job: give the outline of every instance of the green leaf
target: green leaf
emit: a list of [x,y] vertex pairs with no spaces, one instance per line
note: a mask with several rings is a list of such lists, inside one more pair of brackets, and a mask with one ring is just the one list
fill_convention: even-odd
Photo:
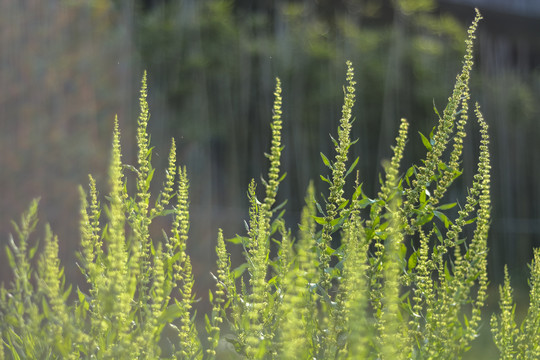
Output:
[[334,137],[330,134],[329,135],[332,141],[336,148],[339,146],[338,142],[336,141]]
[[462,173],[463,172],[458,169],[455,169],[453,173],[453,175],[452,179],[454,180],[461,176]]
[[205,313],[205,329],[208,334],[212,334],[213,332],[213,328],[210,320],[207,313],[206,315]]
[[[150,162],[153,149],[154,149],[154,146],[153,146],[149,148],[148,149],[146,155],[146,157],[149,161]],[[149,144],[151,139],[150,135],[149,134],[148,141]]]
[[89,309],[89,301],[87,301],[87,298],[89,298],[89,296],[85,294],[78,288],[77,289],[79,303],[78,307],[82,307],[83,311],[86,313]]
[[45,317],[45,318],[50,319],[50,311],[49,306],[45,297],[42,298],[42,303],[43,313]]
[[35,254],[38,249],[39,243],[39,241],[36,241],[36,244],[32,247],[29,250],[28,259],[31,260],[34,258]]
[[248,239],[247,237],[243,237],[239,235],[237,235],[233,238],[225,240],[233,244],[240,244],[244,243],[248,241]]
[[433,140],[434,131],[435,133],[436,126],[433,126],[429,136],[431,140],[432,138]]
[[340,210],[344,208],[348,205],[349,201],[350,200],[347,200],[343,201],[339,207],[338,206],[337,210]]
[[168,210],[163,210],[160,214],[161,216],[165,216],[176,213],[174,209],[166,209]]
[[365,197],[360,200],[359,199],[358,205],[360,208],[364,208],[368,206],[369,205],[373,204],[377,202],[377,200],[374,200],[367,197]]
[[410,178],[415,172],[414,166],[411,166],[407,171],[405,175],[405,179],[409,187],[410,186],[411,186],[410,182]]
[[438,169],[443,171],[448,169],[448,165],[442,161],[439,161],[437,167],[438,165]]
[[77,293],[79,302],[81,303],[86,302],[86,295],[79,289],[81,288],[77,288]]
[[331,170],[333,170],[333,168],[330,162],[326,156],[321,152],[320,151],[320,155],[324,164]]
[[448,268],[448,262],[445,262],[444,267],[444,271],[445,279],[448,283],[449,282],[453,279],[453,277],[450,273],[449,269]]
[[401,243],[398,255],[399,255],[399,259],[402,261],[404,261],[406,256],[407,250],[407,248],[405,244]]
[[357,199],[358,199],[358,198],[362,193],[362,184],[360,184],[357,188],[356,186],[355,192],[354,192],[352,197],[353,201]]
[[152,256],[155,256],[155,248],[152,241],[151,243],[150,241],[150,251]]
[[457,204],[457,202],[453,202],[455,203],[451,203],[440,205],[442,206],[437,207],[437,210],[447,210],[452,208],[456,206]]
[[[11,354],[14,360],[21,360],[21,359],[15,348],[15,345],[14,347],[11,340],[11,336],[9,336],[9,344],[8,348],[11,350]],[[17,337],[18,337],[14,331],[10,328],[10,335],[14,335]],[[20,343],[20,339],[19,337],[19,341]]]
[[69,284],[68,288],[64,291],[63,296],[64,301],[67,301],[68,298],[71,293],[72,288],[72,284]]
[[[326,246],[325,251],[326,254],[330,256],[334,255],[335,249],[331,248],[330,246]],[[330,269],[328,269],[328,268],[324,270],[326,271]]]
[[169,306],[164,310],[158,318],[158,322],[161,323],[170,323],[180,317],[183,311],[178,302],[175,302],[175,303]]
[[434,212],[433,212],[435,216],[439,218],[444,224],[446,229],[447,227],[447,230],[452,223],[451,222],[445,214],[441,212],[435,210]]
[[[287,198],[286,200],[285,200],[274,208],[272,211],[273,212],[275,212],[281,209],[287,204],[288,200]],[[279,215],[278,218],[280,217]]]
[[[135,173],[139,173],[139,171],[132,165],[127,164],[123,164],[123,168],[127,169]],[[107,196],[106,197],[107,199]]]
[[432,150],[432,145],[428,139],[420,132],[419,133],[420,135],[423,143],[427,150],[430,151]]
[[146,189],[149,189],[151,181],[152,181],[154,175],[155,169],[151,169],[148,174],[148,176],[146,180],[145,185]]
[[[268,280],[267,284],[270,286],[274,286],[275,285],[277,289],[277,280],[278,282],[277,276],[275,276],[273,277],[269,280]],[[272,297],[269,298],[272,299]]]
[[10,233],[9,240],[9,245],[13,250],[15,254],[16,255],[18,256],[20,252],[19,249],[15,243],[13,236],[12,237]]
[[416,266],[418,261],[418,254],[419,253],[415,252],[409,257],[408,262],[408,269],[409,271],[413,270]]
[[433,229],[435,234],[437,238],[442,245],[443,242],[443,238],[442,234],[439,229],[434,223],[433,225]]
[[323,225],[327,224],[327,222],[325,218],[326,217],[321,217],[313,216],[313,218],[318,224]]
[[436,107],[435,103],[435,99],[433,99],[433,109],[435,113],[438,117],[440,119],[441,117],[437,108]]
[[322,180],[330,185],[332,185],[331,181],[327,178],[322,175],[320,175],[320,177]]
[[333,232],[338,230],[341,229],[343,224],[347,218],[346,216],[343,216],[332,220],[331,224],[333,228]]
[[168,265],[171,266],[176,263],[181,258],[182,254],[182,252],[177,251],[172,257],[168,258]]
[[231,273],[234,277],[236,279],[240,277],[248,267],[248,263],[244,263],[242,264],[231,271]]
[[424,204],[426,201],[427,197],[431,196],[430,195],[430,193],[428,189],[424,189],[424,190],[420,192],[419,200],[420,204]]
[[8,258],[8,262],[10,266],[11,269],[15,269],[16,266],[14,257],[10,248],[8,247],[10,246],[5,246],[5,250],[7,258]]
[[434,215],[433,213],[429,213],[427,214],[423,214],[417,218],[417,220],[416,225],[419,226],[423,225],[431,221]]
[[320,204],[316,201],[315,200],[315,204],[320,214],[325,215],[325,214]]
[[357,164],[359,160],[359,157],[356,158],[356,159],[350,167],[346,173],[344,177],[345,178],[353,171]]

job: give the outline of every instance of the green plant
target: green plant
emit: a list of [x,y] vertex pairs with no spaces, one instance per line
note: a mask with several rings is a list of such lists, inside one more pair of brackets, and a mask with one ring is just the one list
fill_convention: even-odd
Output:
[[[107,198],[107,206],[101,206],[94,179],[90,176],[90,202],[81,187],[81,250],[78,264],[87,281],[87,292],[77,288],[77,301],[69,306],[66,300],[72,288],[65,289],[63,273],[58,260],[58,242],[47,225],[44,245],[36,272],[30,264],[37,251],[37,244],[30,247],[29,236],[37,224],[37,200],[21,218],[21,225],[14,224],[19,242],[11,241],[6,250],[10,264],[15,274],[15,282],[10,290],[2,289],[0,303],[0,315],[2,319],[2,342],[5,352],[15,359],[78,358],[144,358],[149,359],[158,358],[162,352],[158,342],[165,325],[176,332],[176,340],[171,339],[170,357],[193,358],[202,352],[192,320],[193,286],[190,259],[185,251],[189,224],[188,182],[185,168],[176,168],[176,147],[173,139],[164,186],[151,208],[149,188],[155,170],[151,165],[152,150],[146,129],[149,116],[145,73],[142,82],[137,138],[138,150],[138,167],[123,164],[121,159],[120,136],[117,119],[115,123],[109,179],[111,190]],[[156,217],[173,215],[170,232],[163,232],[161,241],[155,241],[150,236],[149,226]],[[136,195],[130,196],[127,191],[127,172],[135,173]]]
[[515,322],[515,305],[513,301],[512,288],[510,284],[510,277],[507,270],[506,266],[504,270],[505,277],[503,285],[499,287],[500,297],[500,315],[493,314],[491,320],[491,327],[495,343],[500,352],[502,359],[538,359],[540,356],[540,249],[535,249],[533,261],[530,267],[531,273],[529,284],[530,286],[530,299],[528,312],[519,329]]
[[[282,219],[277,209],[269,210],[268,194],[275,194],[270,184],[266,184],[267,196],[263,202],[256,199],[254,184],[250,188],[251,207],[248,236],[232,239],[246,248],[247,276],[240,278],[240,291],[231,278],[225,288],[229,295],[230,323],[237,351],[249,358],[263,358],[276,355],[293,358],[455,358],[464,353],[478,333],[481,309],[485,303],[487,284],[486,261],[490,203],[489,159],[487,126],[477,105],[475,111],[482,137],[477,172],[465,203],[453,221],[446,213],[458,203],[440,204],[448,188],[461,173],[459,165],[468,117],[469,77],[471,69],[474,33],[481,17],[478,13],[469,31],[464,64],[446,108],[429,138],[421,136],[428,153],[420,165],[411,167],[400,176],[400,166],[407,138],[408,122],[402,120],[392,159],[385,166],[385,177],[381,179],[381,189],[376,198],[369,198],[363,191],[358,179],[349,198],[345,198],[347,177],[354,171],[358,158],[349,165],[350,148],[355,142],[350,139],[351,113],[354,103],[354,70],[349,62],[343,109],[337,139],[333,139],[336,154],[334,160],[320,154],[331,175],[320,177],[328,186],[328,195],[316,202],[311,189],[299,238],[291,250],[289,232],[283,230]],[[280,148],[278,142],[272,144],[271,173],[277,178],[276,164]],[[270,257],[269,243],[274,240],[281,245],[276,257]],[[477,224],[469,239],[463,230],[469,224]],[[281,103],[278,81],[275,104]],[[219,264],[228,263],[226,256]]]
[[[263,200],[259,200],[255,180],[248,185],[249,217],[246,236],[237,236],[228,242],[242,246],[246,262],[233,270],[222,230],[218,231],[216,287],[209,295],[213,310],[205,316],[205,342],[195,326],[193,279],[190,257],[186,253],[189,225],[188,179],[185,168],[176,166],[176,147],[173,139],[163,188],[152,203],[149,188],[155,171],[151,163],[152,149],[149,142],[146,73],[142,81],[137,137],[137,167],[122,163],[118,121],[115,122],[109,179],[111,191],[102,206],[95,181],[90,175],[89,193],[80,188],[81,247],[78,264],[88,283],[76,289],[76,302],[68,302],[72,287],[66,286],[58,255],[58,241],[46,224],[42,250],[29,239],[37,223],[37,199],[14,226],[18,241],[11,239],[6,253],[15,277],[10,289],[0,288],[0,359],[95,358],[99,359],[218,358],[221,342],[231,342],[238,357],[253,359],[279,358],[290,359],[412,359],[460,358],[478,334],[488,281],[486,269],[487,239],[490,217],[490,167],[487,126],[477,104],[474,111],[481,135],[477,170],[465,202],[452,220],[450,212],[458,203],[442,203],[451,184],[461,175],[460,162],[468,117],[469,87],[474,35],[480,16],[479,12],[469,30],[466,55],[452,94],[442,115],[429,137],[419,134],[426,149],[426,158],[404,171],[400,170],[408,134],[408,122],[402,119],[391,160],[384,164],[385,171],[377,197],[369,198],[362,190],[358,172],[353,186],[347,186],[360,158],[350,162],[352,114],[355,87],[353,65],[347,61],[345,96],[333,160],[321,153],[321,158],[331,174],[320,179],[328,185],[328,195],[315,196],[315,186],[310,183],[296,239],[286,226],[283,216],[285,203],[275,205],[278,189],[285,176],[281,171],[282,100],[280,79],[276,82],[268,172]],[[505,358],[518,354],[524,358],[538,358],[539,252],[532,265],[530,311],[521,331],[515,327],[509,277],[501,291],[501,318],[492,318],[496,343]],[[150,225],[157,217],[172,216],[171,227],[158,238],[151,235]],[[129,195],[128,179],[134,179],[136,194]]]

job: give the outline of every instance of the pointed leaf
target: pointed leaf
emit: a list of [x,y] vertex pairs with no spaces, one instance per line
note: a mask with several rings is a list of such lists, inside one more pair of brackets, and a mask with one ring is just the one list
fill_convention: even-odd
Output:
[[432,147],[432,145],[428,139],[420,132],[419,133],[420,135],[423,143],[427,150],[430,151],[431,151]]
[[441,117],[437,108],[436,107],[435,103],[435,99],[433,99],[433,109],[435,113],[438,117],[440,119]]
[[324,181],[328,183],[330,185],[332,185],[331,181],[327,178],[322,175],[320,175],[320,178]]
[[352,197],[353,201],[357,199],[358,199],[358,198],[362,193],[362,184],[361,184],[357,187],[356,187],[355,191]]
[[336,148],[339,146],[338,142],[336,141],[334,137],[330,134],[329,135]]
[[340,210],[344,208],[348,205],[349,201],[350,200],[347,200],[343,201],[339,207],[338,206],[337,210]]
[[411,186],[409,178],[415,173],[414,166],[411,166],[407,171],[405,175],[405,179],[409,187],[410,186]]
[[16,266],[15,263],[14,257],[10,248],[8,247],[10,246],[5,246],[5,250],[7,258],[8,258],[8,262],[11,269],[15,269]]
[[244,263],[242,264],[231,271],[231,275],[233,275],[235,279],[239,278],[244,272],[248,267],[248,263]]
[[248,238],[243,237],[239,235],[238,235],[233,238],[229,239],[226,239],[226,241],[234,244],[240,244],[244,243],[244,240]]
[[151,169],[148,174],[148,176],[146,180],[145,185],[146,189],[148,189],[153,178],[155,171],[155,169]]
[[451,203],[440,205],[442,206],[437,207],[438,210],[445,210],[450,209],[456,206],[457,204],[457,202],[453,202],[455,203]]
[[183,311],[183,310],[179,305],[178,303],[174,303],[166,308],[161,314],[158,319],[159,324],[160,323],[170,323],[180,317]]
[[288,200],[287,199],[285,200],[274,208],[272,211],[275,212],[281,209],[287,204]]
[[33,259],[35,255],[39,245],[39,241],[36,241],[36,244],[32,247],[29,249],[28,258],[30,260],[32,260]]
[[445,214],[441,212],[435,210],[434,212],[433,212],[436,217],[440,219],[444,224],[446,229],[447,227],[447,230],[452,223],[451,222]]
[[432,217],[433,219],[434,214],[432,213],[427,213],[429,214],[424,214],[417,219],[416,225],[419,226],[423,225],[430,221],[431,221]]
[[418,254],[419,253],[415,252],[409,257],[408,262],[408,269],[409,271],[413,270],[416,266],[418,261]]
[[68,298],[71,293],[72,288],[72,284],[69,284],[68,288],[64,291],[63,296],[64,301],[67,301]]
[[326,215],[325,214],[321,206],[318,202],[315,202],[315,204],[320,214],[321,213],[322,215]]
[[356,166],[359,160],[359,157],[356,158],[356,159],[350,167],[346,173],[344,177],[346,178],[354,169]]
[[49,306],[45,297],[42,298],[42,303],[43,313],[46,319],[50,319],[50,310]]
[[333,170],[333,168],[330,162],[326,156],[321,152],[320,151],[320,155],[324,164],[331,170]]

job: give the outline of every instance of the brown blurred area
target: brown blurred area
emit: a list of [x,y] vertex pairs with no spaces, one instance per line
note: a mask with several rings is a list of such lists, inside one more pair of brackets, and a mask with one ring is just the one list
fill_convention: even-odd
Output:
[[118,114],[125,136],[129,135],[136,96],[133,74],[134,52],[129,25],[129,6],[117,11],[109,1],[80,2],[74,1],[1,1],[0,6],[0,187],[0,227],[2,250],[1,277],[4,282],[9,278],[3,251],[11,227],[10,220],[17,220],[33,198],[41,197],[40,217],[41,221],[35,236],[39,237],[45,222],[49,222],[61,240],[61,257],[67,268],[67,280],[74,280],[73,255],[78,246],[78,217],[79,199],[77,186],[88,184],[88,174],[92,173],[102,185],[105,178],[114,116]]

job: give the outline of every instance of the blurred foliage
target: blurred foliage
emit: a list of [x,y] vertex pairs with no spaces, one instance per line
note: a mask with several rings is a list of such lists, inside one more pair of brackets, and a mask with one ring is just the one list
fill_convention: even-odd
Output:
[[[284,92],[290,94],[284,110],[290,138],[286,139],[285,165],[297,169],[291,174],[295,181],[285,195],[302,194],[309,178],[313,178],[319,169],[320,161],[316,156],[319,145],[327,143],[328,134],[336,124],[339,109],[335,105],[341,94],[336,75],[343,72],[347,58],[357,64],[358,88],[360,107],[353,115],[362,123],[354,137],[361,137],[362,173],[374,173],[382,157],[389,156],[388,150],[378,145],[390,141],[401,114],[412,120],[415,128],[434,118],[431,102],[444,102],[448,90],[445,84],[453,82],[453,74],[460,65],[454,61],[463,50],[464,27],[451,16],[433,13],[435,3],[429,0],[386,2],[376,1],[264,2],[267,6],[223,0],[168,2],[154,8],[140,19],[138,34],[143,62],[168,99],[166,105],[177,120],[168,121],[168,132],[207,148],[211,155],[216,147],[223,162],[222,166],[233,174],[240,173],[242,177],[231,179],[223,188],[230,189],[247,184],[250,177],[261,172],[259,153],[264,150],[254,142],[268,137],[264,129],[269,118],[267,103],[272,91],[271,80],[278,75],[283,79]],[[232,190],[221,201],[227,203],[240,201],[239,191]],[[373,176],[370,183],[368,188],[373,188],[377,179]]]
[[[458,18],[440,8],[435,0],[363,0],[277,1],[185,0],[161,2],[141,13],[137,25],[137,38],[144,66],[149,70],[151,86],[162,91],[154,97],[162,106],[161,110],[154,107],[166,123],[163,135],[183,138],[179,145],[180,155],[188,164],[194,164],[194,197],[207,196],[196,188],[208,189],[206,178],[212,181],[210,204],[244,204],[244,188],[252,177],[262,173],[264,144],[269,135],[265,128],[272,115],[267,111],[272,94],[272,79],[277,75],[283,80],[285,139],[284,165],[289,175],[289,182],[281,192],[292,204],[291,208],[299,208],[307,182],[323,169],[317,155],[321,144],[328,144],[328,135],[336,125],[340,109],[335,105],[342,96],[338,80],[347,59],[356,64],[358,106],[352,115],[357,121],[352,137],[360,139],[353,150],[361,159],[359,169],[364,176],[364,188],[368,193],[376,188],[381,161],[391,155],[383,144],[389,143],[402,115],[410,121],[412,133],[430,130],[428,124],[436,118],[432,104],[441,109],[459,64],[456,60],[463,51],[464,26],[473,16]],[[472,79],[471,87],[485,106],[486,117],[493,127],[494,186],[502,190],[494,203],[494,218],[502,219],[494,229],[491,260],[497,266],[506,263],[522,268],[519,258],[531,260],[533,244],[538,245],[538,223],[540,194],[533,185],[540,176],[540,161],[527,162],[531,154],[540,154],[540,148],[534,136],[540,135],[534,120],[539,118],[540,74],[534,62],[534,42],[495,33],[496,23],[486,16],[486,28],[479,31],[478,62],[480,70]],[[464,167],[473,168],[474,151],[465,152]],[[410,156],[405,163],[422,150],[413,141]],[[465,175],[463,181],[468,184],[473,180]]]

